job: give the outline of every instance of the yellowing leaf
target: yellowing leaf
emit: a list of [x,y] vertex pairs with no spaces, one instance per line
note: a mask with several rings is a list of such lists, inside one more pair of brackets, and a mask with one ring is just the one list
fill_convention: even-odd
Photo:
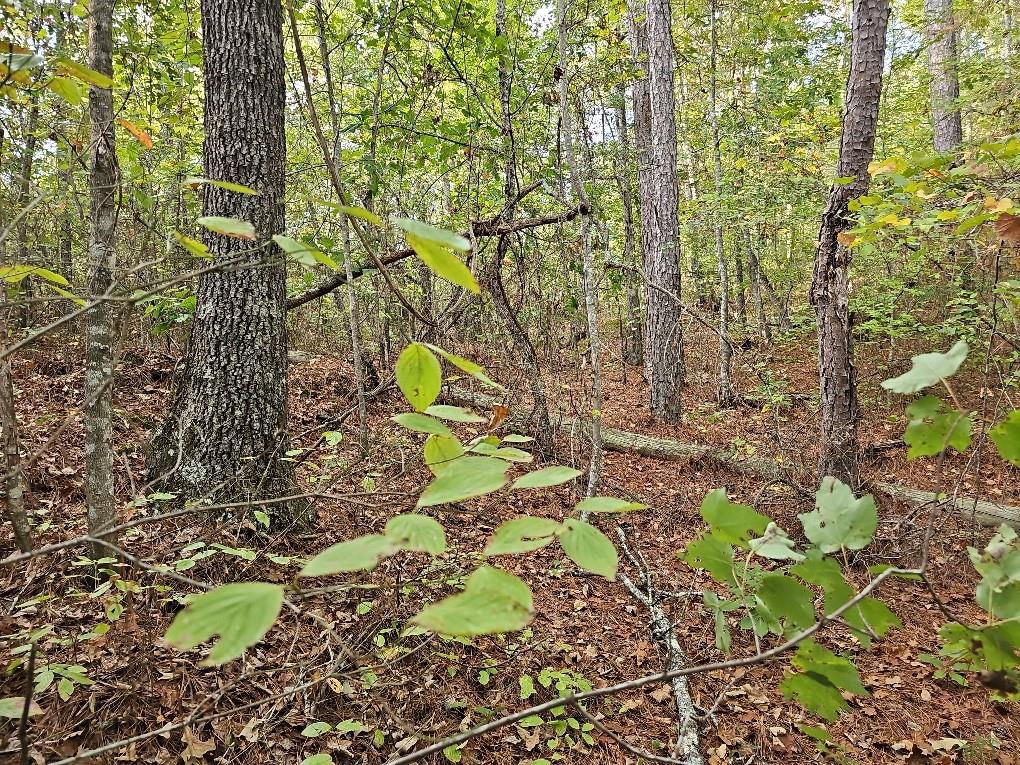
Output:
[[837,236],[838,243],[845,247],[850,247],[860,238],[855,234],[845,231],[839,233]]
[[253,241],[257,238],[256,232],[253,225],[249,222],[228,217],[216,216],[206,216],[196,219],[198,224],[210,230],[223,235],[244,240]]
[[153,146],[152,138],[143,130],[130,121],[125,118],[118,118],[117,123],[123,127],[147,150],[151,150]]
[[106,89],[111,88],[114,83],[113,79],[110,77],[69,59],[61,57],[56,59],[54,63],[58,71],[78,79],[91,85]]

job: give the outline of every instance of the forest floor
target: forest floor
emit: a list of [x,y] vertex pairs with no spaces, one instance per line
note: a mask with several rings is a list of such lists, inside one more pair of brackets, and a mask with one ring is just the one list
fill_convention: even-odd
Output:
[[[295,763],[316,752],[330,752],[336,762],[376,762],[556,694],[555,682],[570,687],[607,685],[662,669],[664,657],[649,632],[648,613],[620,583],[582,574],[552,546],[499,563],[530,582],[538,615],[528,630],[507,637],[447,642],[406,627],[420,605],[445,596],[477,563],[488,534],[501,522],[523,513],[563,519],[579,496],[567,485],[534,492],[499,493],[432,513],[447,529],[451,550],[433,561],[421,554],[398,555],[368,574],[314,582],[320,588],[295,594],[293,600],[333,625],[325,634],[314,620],[286,611],[264,641],[224,668],[199,667],[201,653],[173,651],[160,641],[189,587],[139,571],[136,588],[94,587],[95,569],[71,549],[0,569],[0,662],[24,656],[29,630],[39,645],[36,670],[79,668],[35,698],[43,711],[28,727],[34,761],[43,763],[183,720],[189,713],[199,722],[140,741],[96,761],[171,763]],[[918,583],[888,579],[880,593],[905,625],[867,650],[836,624],[820,633],[826,646],[854,656],[869,696],[849,698],[849,709],[829,725],[830,753],[824,756],[798,726],[823,724],[779,692],[785,662],[696,677],[690,682],[695,703],[716,712],[699,726],[707,763],[761,763],[1020,763],[1020,719],[1016,706],[997,702],[971,677],[965,686],[942,678],[919,655],[937,652],[941,615]],[[335,542],[380,529],[391,515],[410,510],[429,476],[417,458],[421,439],[388,421],[403,406],[395,390],[370,402],[372,443],[366,456],[357,449],[350,365],[340,357],[315,354],[292,369],[291,430],[303,489],[339,497],[316,499],[317,525],[285,536],[264,534],[249,513],[213,523],[191,516],[136,527],[124,538],[124,546],[146,564],[168,564],[192,579],[210,583],[254,579],[291,582],[300,560]],[[640,371],[607,360],[604,414],[609,425],[813,466],[816,449],[815,364],[809,340],[750,350],[738,356],[738,378],[759,404],[720,412],[713,404],[714,344],[704,338],[689,350],[685,421],[675,428],[650,420]],[[705,527],[697,510],[704,494],[720,486],[799,536],[798,514],[812,503],[789,488],[706,463],[659,461],[630,454],[606,453],[603,494],[640,497],[651,508],[624,517],[631,547],[643,554],[662,591],[683,591],[711,585],[676,554]],[[28,469],[39,543],[55,542],[84,532],[80,346],[48,339],[20,357],[14,367],[23,448],[33,454],[67,421],[62,434]],[[124,352],[115,395],[118,493],[127,499],[142,480],[147,432],[167,408],[175,358],[146,345]],[[961,493],[1020,505],[1017,471],[990,454],[907,463],[904,448],[880,448],[868,462],[867,477],[939,492],[959,479]],[[602,733],[589,746],[550,716],[539,727],[509,727],[468,743],[461,762],[526,763],[543,758],[568,763],[635,763],[638,759]],[[654,685],[589,706],[606,727],[649,751],[667,756],[677,736],[670,689]],[[965,551],[990,533],[953,516],[940,520],[931,548],[932,576],[946,606],[966,620],[982,619],[973,597],[976,578]],[[905,401],[882,392],[877,383],[909,368],[909,356],[929,348],[873,346],[859,352],[864,441],[882,445],[901,436]],[[927,523],[926,513],[880,497],[880,524],[875,543],[852,563],[854,584],[866,583],[871,563],[916,563]],[[675,597],[664,601],[689,662],[719,661],[712,621],[697,599]],[[548,372],[554,398],[583,413],[587,370],[575,364]],[[956,387],[963,404],[979,411],[992,405],[985,388],[1001,388],[978,372],[967,372]],[[582,444],[562,437],[557,461],[586,467]],[[22,695],[23,668],[0,675],[0,697]],[[160,499],[122,506],[124,518],[161,512]],[[732,655],[753,653],[751,637],[734,628]],[[17,748],[13,724],[0,722],[0,750]],[[341,729],[310,738],[306,727],[321,720]],[[596,521],[615,541],[615,516]],[[337,445],[321,442],[324,430],[344,433]],[[9,531],[0,536],[0,557],[10,552]],[[298,683],[308,685],[301,694],[275,697]],[[526,674],[534,680],[535,693],[523,701]],[[547,689],[537,680],[544,669],[555,684]]]

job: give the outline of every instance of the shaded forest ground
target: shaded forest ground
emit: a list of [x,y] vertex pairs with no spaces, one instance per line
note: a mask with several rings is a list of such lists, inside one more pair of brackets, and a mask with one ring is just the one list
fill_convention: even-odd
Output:
[[[556,693],[536,680],[548,668],[564,683],[608,684],[661,669],[664,657],[649,635],[647,613],[620,584],[581,574],[552,547],[500,562],[533,585],[538,617],[525,633],[463,644],[405,631],[406,621],[424,602],[441,598],[474,566],[488,534],[501,522],[524,512],[562,519],[577,499],[568,485],[534,492],[500,493],[433,513],[449,531],[450,551],[433,562],[415,553],[386,561],[372,574],[317,582],[294,600],[332,623],[337,641],[306,617],[285,612],[275,630],[243,659],[216,670],[198,667],[200,653],[171,651],[159,643],[187,587],[140,572],[138,592],[94,591],[93,566],[78,564],[78,549],[0,569],[1,660],[6,664],[29,631],[45,627],[39,661],[84,666],[92,685],[76,685],[66,701],[52,687],[37,699],[45,711],[30,727],[33,750],[48,761],[176,721],[198,707],[197,719],[259,701],[263,704],[130,746],[105,761],[290,763],[320,751],[333,752],[336,762],[375,762]],[[191,578],[211,583],[243,579],[292,580],[300,558],[357,534],[379,530],[390,516],[410,509],[429,475],[418,462],[420,440],[387,420],[400,409],[399,393],[387,392],[370,402],[371,448],[363,457],[356,446],[351,369],[340,357],[315,354],[292,369],[291,429],[299,461],[302,489],[347,497],[316,499],[317,526],[285,537],[263,534],[251,513],[204,525],[195,516],[135,528],[124,546],[148,564],[165,563]],[[889,581],[881,593],[905,625],[868,652],[837,626],[822,632],[827,646],[854,655],[870,696],[854,699],[837,723],[826,725],[845,762],[1020,763],[1020,722],[1014,705],[996,704],[974,680],[966,687],[934,678],[935,668],[917,658],[937,651],[940,614],[917,583]],[[815,364],[810,342],[747,350],[737,358],[738,378],[760,405],[719,412],[712,404],[715,343],[703,336],[690,345],[686,422],[675,428],[649,420],[640,373],[607,359],[605,419],[613,426],[813,465],[816,440]],[[608,452],[602,493],[640,497],[652,507],[624,518],[632,545],[645,556],[660,588],[674,593],[709,585],[707,577],[690,569],[676,554],[703,528],[697,509],[707,491],[725,485],[734,500],[749,502],[797,536],[797,513],[810,509],[810,501],[790,490],[706,464],[659,461]],[[69,416],[69,427],[28,470],[40,542],[52,542],[84,532],[80,347],[48,338],[14,362],[23,448],[33,454]],[[694,701],[716,713],[700,727],[710,763],[803,763],[823,759],[798,724],[819,725],[777,690],[783,666],[776,664],[693,679]],[[902,433],[904,400],[881,393],[878,382],[908,368],[910,355],[932,348],[874,344],[860,352],[864,442],[882,446],[868,461],[868,475],[938,492],[960,479],[961,492],[1020,505],[1016,471],[992,455],[948,458],[939,485],[935,459],[907,463],[904,448],[887,448]],[[176,358],[146,346],[125,351],[115,391],[118,495],[127,498],[142,479],[147,432],[166,409]],[[516,763],[561,754],[565,763],[622,763],[636,760],[603,734],[590,745],[558,735],[552,718],[538,728],[510,727],[465,746],[463,762]],[[607,727],[654,752],[666,755],[675,735],[669,689],[656,686],[592,706]],[[980,620],[966,548],[987,533],[955,518],[940,520],[932,551],[933,577],[948,607],[971,621]],[[927,514],[883,499],[877,541],[854,563],[857,586],[867,580],[867,564],[917,561]],[[691,662],[719,660],[711,620],[697,600],[675,596],[665,603]],[[553,397],[573,412],[585,412],[586,369],[572,363],[547,374]],[[1000,387],[971,367],[956,388],[963,404],[979,411],[992,405],[981,389]],[[301,733],[311,722],[357,721],[367,729],[308,738]],[[582,435],[558,441],[558,461],[586,465]],[[322,676],[333,660],[350,650],[358,663],[333,679]],[[2,696],[21,695],[22,675],[4,674]],[[124,517],[161,511],[159,500],[121,509]],[[749,636],[734,629],[734,655],[754,652]],[[524,674],[535,677],[535,695],[521,701]],[[301,682],[310,686],[295,698],[271,698]],[[319,438],[325,430],[345,433],[335,446]],[[112,629],[96,637],[96,625],[113,618]],[[490,374],[503,381],[499,361],[491,360]],[[598,521],[608,533],[618,519]]]

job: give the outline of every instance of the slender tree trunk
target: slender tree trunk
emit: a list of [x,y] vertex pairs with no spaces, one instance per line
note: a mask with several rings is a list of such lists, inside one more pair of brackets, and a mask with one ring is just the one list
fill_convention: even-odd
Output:
[[718,13],[717,3],[713,0],[710,7],[711,16],[710,35],[710,102],[715,192],[715,200],[713,213],[715,249],[720,288],[718,322],[719,335],[718,380],[716,397],[719,406],[730,407],[735,401],[732,379],[732,348],[727,339],[729,335],[729,299],[730,295],[728,269],[724,246],[722,204],[723,182],[721,156],[717,75],[718,41],[717,31]]
[[742,331],[746,331],[747,325],[747,316],[746,293],[744,266],[744,255],[740,250],[739,241],[739,237],[735,235],[735,242],[734,246],[735,254],[734,258],[735,272],[735,291],[736,313],[738,323]]
[[[38,128],[39,110],[38,97],[34,93],[25,126],[25,142],[20,164],[16,208],[19,212],[29,204],[31,191],[37,139],[36,133]],[[35,262],[29,237],[29,215],[21,216],[17,226],[18,252],[16,260],[20,265],[29,265]],[[21,289],[24,299],[20,311],[20,322],[23,329],[32,325],[32,304],[31,300],[34,291],[31,277],[27,277],[22,280]]]
[[25,506],[25,495],[26,483],[21,466],[20,452],[13,387],[9,363],[4,361],[0,363],[0,430],[2,430],[2,443],[5,459],[4,463],[5,477],[4,483],[6,514],[12,526],[15,541],[19,550],[26,552],[32,549],[32,534]]
[[750,274],[752,295],[754,303],[758,327],[762,340],[769,345],[772,341],[771,330],[762,295],[762,276],[760,263],[758,258],[757,247],[761,240],[761,227],[759,223],[757,237],[749,237],[748,258],[748,265]]
[[[643,262],[646,281],[676,295],[681,293],[678,217],[678,192],[674,87],[674,55],[669,0],[648,0],[644,20],[640,8],[631,8],[632,41],[637,56],[647,55],[647,80],[639,79],[634,83],[636,140],[638,150]],[[679,421],[682,411],[681,391],[684,375],[681,314],[677,304],[654,289],[647,289],[645,363],[649,386],[651,413],[665,421]]]
[[[630,168],[631,155],[629,143],[626,110],[626,95],[622,84],[618,92],[619,104],[615,110],[617,137],[619,148],[619,157],[615,174],[621,197],[624,232],[623,262],[632,265],[636,264],[635,241],[633,210],[634,193],[631,181]],[[626,314],[621,332],[622,340],[622,356],[625,364],[636,366],[643,365],[643,329],[640,314],[639,281],[635,275],[628,276],[626,288]]]
[[[101,299],[86,315],[85,412],[85,462],[88,526],[91,534],[98,537],[103,529],[115,525],[116,517],[113,474],[112,414],[113,358],[114,325],[111,302]],[[91,194],[91,236],[86,290],[93,299],[102,298],[111,288],[116,260],[116,242],[118,169],[116,155],[112,90],[92,85],[89,91],[92,157],[90,178]],[[89,48],[89,67],[103,74],[113,77],[113,50],[112,23],[114,0],[92,0],[90,12]],[[96,558],[109,554],[109,550],[98,544],[91,550]]]
[[859,485],[857,428],[859,417],[849,304],[849,269],[851,252],[840,240],[840,235],[852,225],[849,202],[865,193],[870,181],[868,166],[872,159],[879,113],[890,0],[855,0],[850,73],[847,84],[837,176],[854,177],[852,184],[832,186],[822,219],[810,297],[815,308],[818,331],[822,431],[819,460],[820,476],[831,475],[852,486]]
[[[202,274],[183,377],[168,418],[155,436],[150,463],[150,476],[194,499],[206,496],[268,498],[284,495],[293,489],[293,464],[283,459],[287,446],[287,345],[285,269],[281,252],[270,239],[285,228],[284,194],[285,160],[282,8],[278,0],[201,0],[205,70],[204,176],[248,185],[261,192],[254,197],[211,186],[204,187],[203,211],[206,216],[224,216],[250,221],[256,230],[255,242],[205,232],[204,241],[221,270]],[[284,509],[277,506],[274,517],[278,527],[292,518]]]
[[958,101],[960,94],[958,70],[958,35],[951,0],[924,0],[927,27],[928,59],[931,78],[930,89],[934,147],[937,152],[944,153],[954,151],[962,142],[962,122]]
[[[698,197],[697,174],[695,163],[695,150],[691,141],[691,132],[689,124],[688,91],[684,67],[678,68],[680,102],[679,109],[679,131],[683,139],[685,177],[683,185],[683,193],[690,209],[694,208]],[[702,305],[709,305],[710,299],[703,276],[694,214],[687,213],[685,226],[689,256],[689,269],[695,302]]]

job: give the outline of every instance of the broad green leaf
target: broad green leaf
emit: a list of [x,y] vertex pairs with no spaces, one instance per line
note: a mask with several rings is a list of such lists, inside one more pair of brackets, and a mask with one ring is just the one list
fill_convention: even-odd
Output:
[[216,216],[204,216],[195,220],[198,224],[214,232],[230,237],[250,241],[254,241],[257,237],[254,227],[250,222],[228,217]]
[[1001,457],[1015,466],[1020,467],[1020,410],[1013,410],[1004,420],[989,431],[989,436],[994,443]]
[[896,393],[908,394],[919,391],[953,375],[958,369],[966,358],[969,348],[968,343],[959,340],[947,353],[928,353],[912,357],[912,369],[901,376],[883,381],[881,387]]
[[486,419],[470,411],[458,406],[442,405],[431,405],[425,411],[425,413],[434,417],[456,422],[467,423],[479,423],[486,422]]
[[426,343],[427,347],[438,354],[448,362],[454,366],[475,378],[487,386],[503,392],[507,391],[504,387],[495,382],[488,377],[483,367],[469,360],[457,355],[444,350],[434,345]]
[[736,585],[736,577],[734,569],[733,546],[712,535],[707,535],[688,544],[685,553],[685,561],[693,568],[706,570],[717,582]]
[[495,530],[484,552],[486,556],[514,553],[528,552],[544,547],[553,541],[555,535],[563,528],[563,524],[552,519],[530,516],[526,516],[505,522]]
[[385,536],[401,549],[426,552],[432,555],[438,555],[445,551],[447,545],[444,529],[438,522],[428,516],[417,514],[403,514],[391,518],[387,523],[385,529]]
[[762,536],[748,541],[749,548],[757,555],[774,560],[792,560],[797,561],[802,560],[805,556],[795,550],[795,544],[784,530],[773,522],[769,522],[766,527]]
[[[0,698],[0,718],[18,719],[22,716],[25,700],[23,697],[7,697],[5,698]],[[28,712],[29,716],[37,715],[42,713],[41,707],[32,701]]]
[[464,449],[460,442],[452,435],[431,434],[427,439],[424,446],[424,457],[426,464],[434,475],[439,476],[446,470],[452,461],[464,455]]
[[300,763],[300,765],[333,765],[332,757],[327,753],[320,753],[304,758]]
[[370,534],[330,546],[318,554],[301,569],[298,576],[324,576],[343,572],[364,571],[372,570],[381,560],[397,552],[399,548],[390,538],[377,534]]
[[911,403],[906,410],[911,419],[903,434],[904,441],[909,445],[908,458],[913,459],[918,457],[938,455],[949,446],[961,453],[969,448],[971,440],[972,420],[971,416],[963,412],[950,408],[939,398],[932,396],[924,396]]
[[433,418],[423,414],[415,412],[416,413],[404,413],[393,416],[392,420],[404,427],[419,432],[448,436],[452,435],[448,427],[443,423]]
[[527,473],[515,480],[511,486],[512,489],[519,489],[542,488],[561,484],[574,479],[581,475],[581,471],[565,466],[550,466]]
[[337,202],[320,198],[315,198],[313,202],[324,205],[354,217],[365,220],[377,226],[383,226],[383,221],[381,217],[362,207],[344,205]]
[[352,719],[348,719],[336,723],[333,727],[334,731],[340,733],[358,733],[370,730],[370,728],[359,721]]
[[105,89],[111,88],[114,84],[112,79],[108,76],[67,58],[59,57],[52,61],[57,69],[86,83]]
[[332,731],[332,725],[329,723],[321,721],[317,721],[308,725],[302,730],[301,735],[308,738],[316,738],[327,732]]
[[813,625],[817,619],[813,602],[814,598],[812,591],[795,580],[782,574],[769,574],[763,577],[756,594],[777,619],[785,619],[788,624],[798,630],[803,630]]
[[592,497],[587,497],[578,502],[575,508],[578,512],[599,513],[622,513],[637,510],[646,509],[648,506],[644,504],[606,496],[596,496]]
[[618,565],[617,551],[611,541],[600,531],[592,525],[569,517],[563,524],[563,530],[560,534],[560,543],[565,553],[579,566],[587,571],[601,575],[610,580],[615,578]]
[[443,247],[433,242],[419,237],[410,233],[405,233],[405,237],[417,256],[438,276],[452,283],[465,288],[476,294],[480,294],[480,288],[474,276],[465,264]]
[[259,582],[226,584],[196,596],[175,618],[165,636],[166,641],[178,649],[188,650],[213,637],[219,635],[203,665],[221,665],[241,656],[245,649],[260,641],[276,621],[283,603],[283,589],[278,585]]
[[527,584],[512,574],[486,565],[474,572],[467,580],[463,591],[425,609],[412,620],[435,632],[452,635],[470,636],[508,632],[524,628],[530,621],[533,615],[532,596]]
[[503,487],[508,482],[505,474],[510,464],[503,460],[487,457],[466,455],[454,461],[425,488],[416,505],[423,507],[462,501],[493,492]]
[[68,77],[60,76],[54,76],[47,85],[46,87],[73,106],[77,106],[82,103],[83,95],[82,89],[75,80]]
[[16,264],[0,266],[0,279],[6,282],[16,284],[28,277],[40,278],[48,282],[62,286],[69,286],[68,280],[61,275],[48,269],[36,266]]
[[798,515],[808,539],[826,553],[835,552],[843,548],[855,550],[863,549],[869,544],[877,528],[878,518],[874,500],[870,494],[857,499],[850,488],[833,477],[824,477],[816,496],[816,511]]
[[534,456],[525,451],[511,447],[500,447],[492,443],[488,440],[483,440],[469,447],[468,451],[513,462],[531,462]]
[[768,518],[756,512],[749,506],[730,502],[724,489],[719,488],[707,494],[702,503],[699,511],[702,517],[711,527],[713,535],[728,543],[745,547],[751,535],[749,532],[759,535],[764,532],[769,522]]
[[822,676],[805,673],[787,673],[779,687],[785,698],[795,700],[812,713],[827,720],[832,721],[836,720],[840,712],[848,706],[839,690]]
[[12,52],[10,49],[0,52],[0,71],[9,71],[12,73],[25,72],[37,68],[45,63],[45,59],[39,55],[29,52]]
[[828,720],[835,720],[839,713],[846,705],[841,692],[864,696],[868,694],[861,682],[858,671],[852,662],[829,651],[809,638],[801,643],[791,662],[800,672],[792,675],[788,674],[780,687],[787,698],[797,698],[799,702],[812,712]]
[[277,234],[272,237],[273,241],[293,260],[306,267],[313,267],[317,265],[323,265],[334,270],[339,270],[339,266],[334,260],[317,248],[310,244],[282,235]]
[[173,236],[176,242],[183,248],[196,257],[206,259],[211,257],[207,247],[202,243],[177,231],[173,231]]
[[430,407],[439,395],[442,383],[442,371],[439,362],[429,348],[420,343],[410,343],[401,353],[396,365],[395,374],[398,385],[408,402],[418,411],[422,411]]
[[400,217],[392,217],[391,222],[408,234],[443,247],[463,251],[468,251],[471,243],[463,236],[422,222]]
[[228,181],[216,180],[193,176],[188,176],[183,180],[183,184],[192,188],[202,185],[209,185],[246,195],[259,195],[260,192],[248,186]]
[[531,437],[518,434],[508,434],[502,437],[502,441],[505,443],[526,443],[534,441],[535,439]]

